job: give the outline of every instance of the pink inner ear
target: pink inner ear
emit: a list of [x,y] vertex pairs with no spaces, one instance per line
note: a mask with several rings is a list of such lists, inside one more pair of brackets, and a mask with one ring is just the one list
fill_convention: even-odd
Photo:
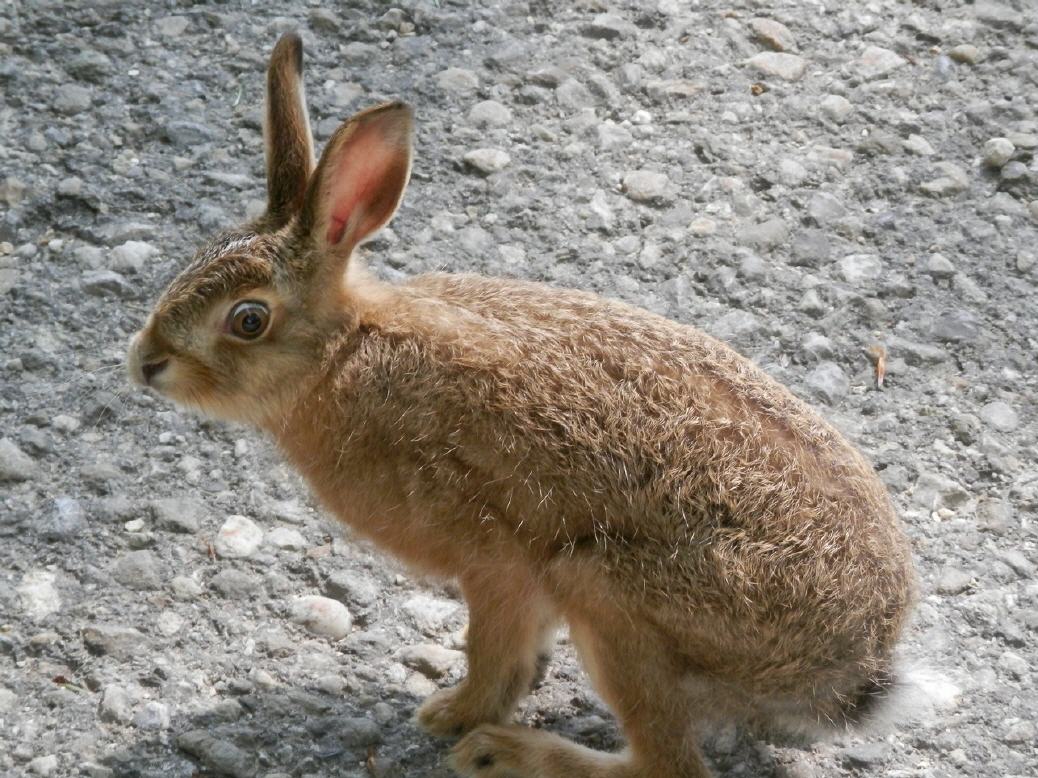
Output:
[[375,121],[368,126],[360,126],[344,143],[332,175],[328,197],[331,204],[326,239],[330,245],[336,245],[346,237],[355,245],[382,226],[393,214],[404,182],[400,180],[401,167],[406,176],[406,152],[385,139],[385,129],[382,122]]

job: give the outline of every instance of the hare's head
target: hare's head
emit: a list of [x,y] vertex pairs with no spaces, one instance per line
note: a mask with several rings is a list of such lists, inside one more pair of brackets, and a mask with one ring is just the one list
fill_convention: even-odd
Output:
[[302,45],[298,35],[284,34],[273,51],[268,74],[265,134],[268,200],[266,212],[256,222],[225,233],[207,243],[164,293],[141,331],[131,341],[127,363],[132,379],[182,404],[219,417],[262,423],[276,415],[281,404],[320,363],[322,352],[339,335],[358,325],[346,275],[353,248],[387,224],[398,206],[409,178],[413,121],[410,109],[402,103],[389,103],[366,110],[343,123],[332,136],[316,166],[301,77]]

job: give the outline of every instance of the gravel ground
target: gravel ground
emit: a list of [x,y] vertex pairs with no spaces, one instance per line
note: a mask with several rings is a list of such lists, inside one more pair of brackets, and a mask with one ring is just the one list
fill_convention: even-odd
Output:
[[[873,0],[573,2],[423,0],[381,3],[249,2],[18,0],[0,5],[0,774],[16,776],[446,776],[445,745],[419,732],[411,717],[422,697],[462,676],[464,608],[453,589],[413,579],[393,561],[354,541],[315,510],[301,482],[258,434],[193,418],[125,385],[123,346],[162,287],[208,233],[259,212],[264,194],[260,119],[265,59],[279,32],[298,28],[306,40],[309,101],[319,142],[359,107],[398,96],[417,106],[417,162],[406,204],[368,253],[372,267],[389,279],[438,268],[518,276],[595,290],[697,325],[727,340],[822,409],[874,460],[901,511],[915,545],[923,591],[905,651],[946,672],[962,690],[954,708],[883,737],[843,737],[822,744],[760,743],[734,730],[711,735],[707,754],[723,776],[1038,776],[1038,464],[1035,352],[1038,321],[1038,18],[1033,0]],[[599,747],[617,747],[618,732],[562,637],[545,683],[521,708],[521,718]],[[878,392],[868,349],[886,348],[884,389]],[[314,595],[346,606],[316,620]]]

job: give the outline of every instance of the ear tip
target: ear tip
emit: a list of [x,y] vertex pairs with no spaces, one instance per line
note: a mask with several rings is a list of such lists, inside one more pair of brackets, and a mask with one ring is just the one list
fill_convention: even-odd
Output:
[[272,63],[284,58],[292,62],[298,71],[302,69],[303,47],[303,42],[300,34],[296,31],[292,30],[284,33],[280,36],[275,46],[271,56]]

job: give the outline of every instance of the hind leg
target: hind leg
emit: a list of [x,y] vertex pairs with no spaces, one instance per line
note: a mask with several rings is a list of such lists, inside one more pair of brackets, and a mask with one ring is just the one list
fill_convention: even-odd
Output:
[[654,636],[649,625],[635,626],[616,613],[616,618],[604,618],[598,613],[594,619],[571,622],[571,633],[596,687],[619,718],[630,746],[624,754],[609,754],[588,749],[547,732],[520,727],[480,726],[457,744],[451,757],[456,771],[468,778],[709,778],[709,772],[700,755],[693,726],[701,705],[709,704],[694,695],[663,641]]
[[550,655],[550,644],[555,624],[554,614],[539,587],[524,568],[503,569],[499,568],[469,572],[461,581],[470,616],[467,638],[468,673],[465,679],[455,687],[437,692],[428,698],[418,711],[418,722],[429,733],[444,736],[458,736],[483,723],[503,723],[509,719],[519,701],[544,672]]

